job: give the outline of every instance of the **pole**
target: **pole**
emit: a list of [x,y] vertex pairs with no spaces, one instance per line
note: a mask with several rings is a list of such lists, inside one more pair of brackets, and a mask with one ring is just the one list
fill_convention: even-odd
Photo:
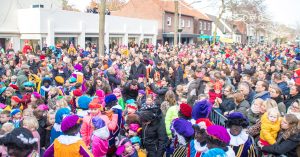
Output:
[[178,0],[176,0],[174,1],[175,7],[175,11],[174,15],[175,13],[174,18],[174,47],[177,46],[178,42],[177,43],[178,33],[178,4],[179,4]]
[[99,19],[99,47],[98,49],[99,57],[104,56],[104,40],[105,34],[104,29],[105,31],[105,14],[106,4],[106,0],[100,0],[99,7],[98,5]]
[[[179,5],[179,23],[178,27],[180,30],[182,26],[182,22],[181,19],[182,21],[181,16],[181,5]],[[183,31],[180,31],[179,34],[179,40],[178,47],[182,46],[181,45],[181,32]]]

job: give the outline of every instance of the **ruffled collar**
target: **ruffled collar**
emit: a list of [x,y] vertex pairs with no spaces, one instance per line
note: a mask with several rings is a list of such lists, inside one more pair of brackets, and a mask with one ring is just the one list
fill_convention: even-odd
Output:
[[60,143],[66,145],[70,145],[75,143],[80,140],[81,140],[81,138],[77,136],[71,136],[65,135],[61,135],[57,138]]
[[203,146],[200,145],[200,142],[197,142],[195,139],[194,142],[194,147],[197,152],[206,152],[208,149],[206,144]]
[[230,145],[233,146],[238,146],[243,144],[246,143],[247,139],[248,141],[249,136],[244,129],[243,129],[239,135],[235,136],[234,136],[231,134],[229,129],[227,129],[228,134],[229,132],[230,138]]

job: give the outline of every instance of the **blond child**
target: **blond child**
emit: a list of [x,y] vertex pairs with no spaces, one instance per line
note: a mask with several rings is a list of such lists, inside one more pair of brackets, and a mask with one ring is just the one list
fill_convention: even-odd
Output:
[[9,133],[15,128],[13,123],[7,122],[5,123],[4,123],[1,129],[5,132],[5,134]]
[[50,145],[50,141],[51,129],[52,129],[55,122],[55,112],[54,110],[50,110],[47,114],[47,125],[46,130],[45,141],[46,139],[45,144],[45,148],[46,148]]
[[30,117],[34,117],[33,112],[33,110],[28,108],[24,110],[23,111],[23,115],[22,113],[23,118]]
[[37,130],[39,126],[37,119],[34,117],[27,117],[23,119],[23,127],[31,131],[33,135],[33,137],[38,139],[37,144],[38,142],[38,147],[36,151],[39,153],[40,151],[40,136]]
[[276,143],[276,139],[279,131],[280,131],[281,119],[280,114],[278,110],[278,108],[270,108],[272,109],[268,109],[266,113],[265,112],[261,118],[261,126],[260,137],[260,141],[261,145],[265,146],[272,145],[275,143]]

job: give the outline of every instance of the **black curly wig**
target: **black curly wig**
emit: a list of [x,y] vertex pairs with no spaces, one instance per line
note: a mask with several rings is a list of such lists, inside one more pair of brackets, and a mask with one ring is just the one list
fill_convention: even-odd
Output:
[[249,122],[245,119],[240,118],[236,118],[234,119],[229,119],[225,121],[226,128],[232,128],[230,127],[234,125],[237,126],[242,126],[243,128],[247,128],[249,126]]

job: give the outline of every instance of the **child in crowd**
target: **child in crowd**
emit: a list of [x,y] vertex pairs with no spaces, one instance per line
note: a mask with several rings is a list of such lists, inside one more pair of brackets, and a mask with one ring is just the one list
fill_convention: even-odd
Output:
[[70,114],[70,110],[67,108],[61,108],[58,110],[57,111],[55,115],[55,125],[54,123],[52,130],[51,128],[51,132],[50,143],[54,143],[52,142],[58,137],[63,134],[61,130],[61,123],[64,117]]
[[124,100],[122,96],[122,92],[121,92],[120,88],[116,88],[113,90],[113,94],[116,95],[117,99],[118,99],[118,103],[122,108],[122,110],[126,110],[124,109],[126,108]]
[[129,129],[127,137],[130,138],[136,136],[138,136],[140,133],[142,128],[141,128],[139,124],[135,123],[131,123],[133,124],[129,124]]
[[8,133],[12,131],[13,129],[14,131],[14,127],[15,128],[13,123],[7,122],[5,123],[4,123],[1,129],[2,130],[6,133]]
[[94,117],[93,119],[92,117],[92,122],[94,130],[93,133],[92,137],[92,141],[91,146],[93,155],[96,157],[102,157],[106,155],[107,153],[109,144],[108,139],[110,135],[109,131],[105,123],[102,119],[98,117]]
[[13,125],[14,123],[15,128],[16,128],[20,127],[20,123],[22,119],[21,110],[19,109],[13,109],[10,114],[12,121]]
[[51,110],[47,113],[47,121],[46,125],[47,125],[46,129],[45,142],[45,148],[48,148],[50,144],[50,141],[51,131],[55,122],[55,111]]
[[121,157],[138,157],[137,151],[136,151],[131,142],[128,138],[123,138],[118,145],[117,152],[116,150],[116,155],[117,155]]
[[29,117],[33,117],[34,115],[33,114],[33,110],[28,108],[26,108],[22,113],[23,118]]
[[260,143],[264,146],[272,145],[276,143],[276,139],[279,131],[280,131],[281,119],[280,114],[277,108],[270,108],[261,118],[261,124],[260,139]]
[[146,100],[146,102],[144,104],[143,103],[140,110],[144,110],[152,108],[156,108],[156,106],[154,102],[153,96],[154,95],[151,94],[147,95]]
[[133,136],[135,137],[131,137],[130,140],[133,146],[137,152],[138,153],[138,157],[146,157],[147,155],[146,156],[146,151],[142,149],[141,148],[141,139],[137,136]]
[[85,95],[81,96],[78,99],[76,104],[77,104],[76,114],[80,117],[82,118],[87,115],[88,115],[88,113],[89,105],[92,100],[89,96]]
[[28,117],[24,118],[22,122],[23,122],[23,127],[31,131],[34,138],[38,139],[37,143],[38,145],[37,149],[36,150],[39,154],[40,150],[40,139],[41,139],[39,134],[37,130],[39,126],[38,123],[37,119],[34,117]]
[[10,121],[10,111],[4,110],[0,113],[0,128],[1,128],[3,124]]

